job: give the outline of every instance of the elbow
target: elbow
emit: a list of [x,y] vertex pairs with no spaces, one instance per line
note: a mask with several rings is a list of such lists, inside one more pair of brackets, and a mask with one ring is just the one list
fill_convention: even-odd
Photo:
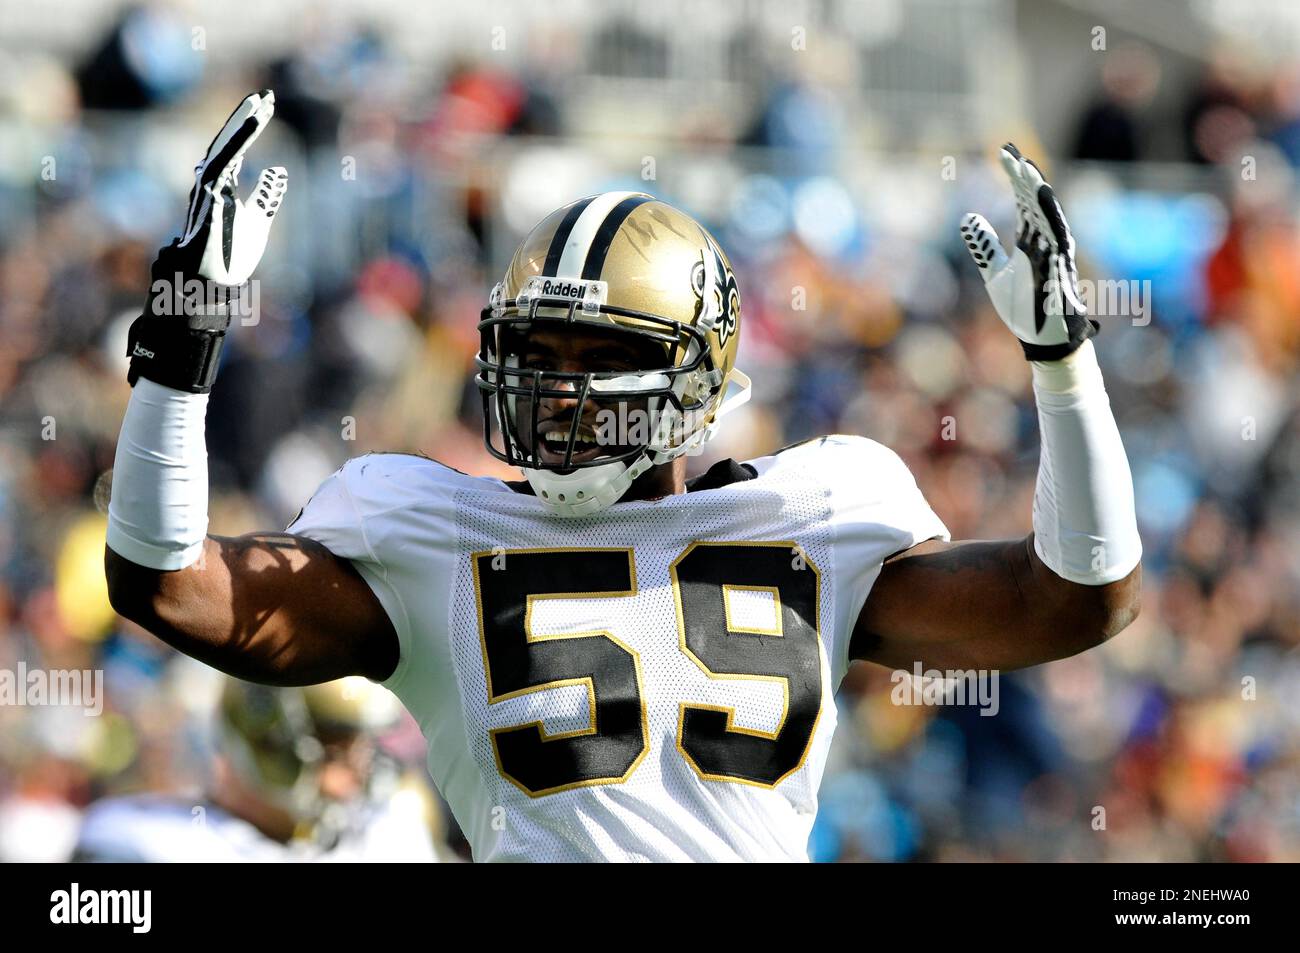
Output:
[[1141,612],[1141,567],[1140,563],[1126,577],[1115,582],[1100,586],[1088,587],[1087,605],[1080,617],[1086,618],[1090,621],[1086,628],[1089,639],[1088,647],[1099,645],[1113,638],[1133,623]]
[[1140,561],[1125,578],[1102,588],[1111,590],[1108,594],[1102,630],[1104,640],[1110,639],[1129,626],[1139,616],[1141,608],[1142,570]]
[[159,572],[133,563],[105,546],[105,574],[109,604],[118,615],[147,629],[152,629],[157,619],[158,579]]
[[104,567],[108,598],[112,608],[118,615],[129,618],[130,587],[124,583],[124,574],[121,566],[122,558],[106,545],[104,552]]
[[1129,626],[1140,615],[1140,599],[1135,599],[1120,607],[1108,610],[1105,615],[1100,630],[1100,642],[1106,641],[1117,635]]

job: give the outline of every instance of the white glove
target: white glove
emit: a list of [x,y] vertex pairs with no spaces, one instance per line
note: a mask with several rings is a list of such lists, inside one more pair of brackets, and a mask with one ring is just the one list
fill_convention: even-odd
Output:
[[279,166],[264,171],[246,204],[234,192],[244,156],[274,113],[274,97],[270,89],[249,95],[230,116],[196,168],[183,235],[161,250],[152,265],[150,290],[143,313],[130,327],[127,352],[132,361],[127,380],[133,385],[141,377],[187,393],[208,393],[215,378],[231,311],[230,307],[264,254],[271,226],[287,188],[287,173]]
[[1100,330],[1097,322],[1087,318],[1087,310],[1078,293],[1074,241],[1054,193],[1033,161],[1022,157],[1014,145],[1008,143],[1001,148],[1000,159],[1012,183],[1017,209],[1017,245],[1010,258],[1004,251],[995,231],[981,215],[968,212],[962,219],[960,232],[981,274],[997,314],[1021,342],[1027,359],[1034,361],[1060,360]]
[[234,192],[245,154],[274,114],[274,94],[268,89],[249,95],[234,111],[210,145],[203,160],[196,166],[185,230],[175,247],[184,253],[187,277],[200,277],[224,286],[237,286],[247,281],[264,253],[272,222],[287,187],[287,173],[283,167],[270,167],[263,172],[247,205]]

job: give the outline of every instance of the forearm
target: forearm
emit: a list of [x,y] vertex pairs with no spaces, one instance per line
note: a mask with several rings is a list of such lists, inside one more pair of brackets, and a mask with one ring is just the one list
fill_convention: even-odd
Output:
[[203,549],[207,527],[208,481],[205,427],[208,394],[186,393],[142,378],[133,387],[119,436],[114,465],[106,542],[111,550],[138,566],[161,570],[180,570],[198,560]]
[[973,212],[963,217],[961,232],[1000,319],[1015,334],[1031,364],[1042,446],[1033,513],[1035,553],[1056,576],[1088,587],[1114,583],[1134,572],[1141,558],[1130,471],[1091,341],[1101,326],[1089,317],[1078,291],[1074,241],[1055,193],[1037,166],[1008,142],[999,153],[1016,197],[1017,236],[1014,250],[1008,256],[988,222]]
[[1041,447],[1033,510],[1035,554],[1060,579],[1090,587],[1103,586],[1126,578],[1137,568],[1141,555],[1130,469],[1091,341],[1087,341],[1066,359],[1047,362],[1031,362],[1040,428]]

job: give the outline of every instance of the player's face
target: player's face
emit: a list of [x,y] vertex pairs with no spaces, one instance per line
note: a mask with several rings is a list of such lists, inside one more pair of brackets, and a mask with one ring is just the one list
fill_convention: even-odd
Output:
[[[577,463],[625,452],[632,448],[616,421],[627,421],[633,411],[646,411],[646,399],[621,401],[590,396],[578,407],[579,385],[570,380],[549,379],[543,376],[540,388],[566,391],[574,394],[573,398],[543,397],[538,400],[537,431],[541,439],[539,457],[548,464],[563,463],[573,417],[579,415],[578,441],[571,461]],[[663,351],[653,344],[613,330],[570,328],[560,329],[535,328],[517,348],[521,366],[528,369],[566,373],[641,372],[661,368],[664,363]],[[519,397],[516,418],[521,421],[531,421],[531,398]],[[528,452],[532,450],[531,427],[520,427],[520,441]]]

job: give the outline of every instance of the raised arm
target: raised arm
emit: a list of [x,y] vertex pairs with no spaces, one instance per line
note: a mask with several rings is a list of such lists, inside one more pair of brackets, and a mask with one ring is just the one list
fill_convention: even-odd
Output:
[[1130,623],[1139,610],[1141,544],[1137,531],[1131,475],[1090,339],[1097,331],[1077,293],[1073,239],[1054,194],[1035,165],[1007,144],[1000,157],[1014,188],[1018,214],[1016,249],[1009,258],[986,220],[968,213],[960,229],[998,313],[1020,341],[1032,369],[1042,445],[1033,510],[1034,534],[1011,541],[924,542],[886,561],[858,619],[850,649],[851,657],[909,669],[917,661],[929,667],[1011,669],[1072,655],[1104,641]]
[[249,95],[232,114],[197,167],[183,235],[161,251],[152,268],[150,292],[142,315],[133,323],[128,340],[132,392],[119,437],[110,503],[105,569],[113,608],[180,650],[234,676],[275,685],[311,684],[357,673],[381,680],[395,669],[398,640],[382,606],[353,566],[310,539],[284,534],[257,534],[232,539],[207,536],[208,479],[204,429],[208,395],[216,375],[225,336],[244,287],[261,257],[288,180],[283,168],[266,169],[246,203],[236,195],[237,177],[245,154],[273,114],[274,95],[266,91]]

